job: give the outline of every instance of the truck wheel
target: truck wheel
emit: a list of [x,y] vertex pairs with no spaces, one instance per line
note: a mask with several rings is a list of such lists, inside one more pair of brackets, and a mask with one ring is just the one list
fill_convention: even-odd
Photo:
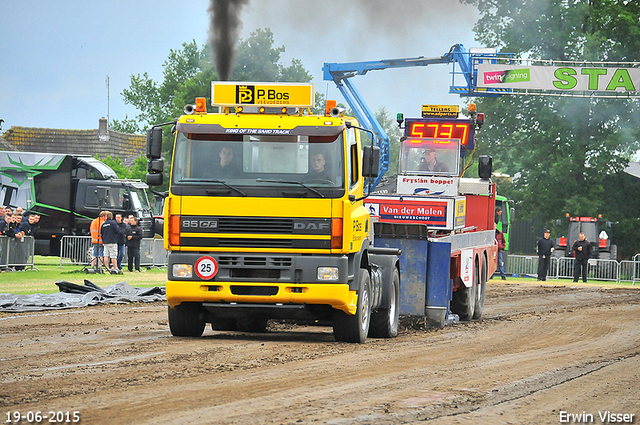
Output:
[[392,338],[397,336],[398,332],[400,292],[400,279],[398,270],[395,267],[394,270],[391,284],[392,286],[387,304],[371,314],[371,323],[369,333],[369,337],[382,338]]
[[191,337],[201,337],[205,327],[204,312],[199,303],[183,303],[173,308],[169,307],[168,310],[168,317],[171,334],[174,336]]
[[367,269],[360,269],[358,278],[359,282],[356,315],[350,315],[340,310],[333,311],[333,330],[336,341],[359,343],[364,343],[368,334],[370,325],[370,301],[369,297],[370,283],[370,277]]
[[236,322],[237,330],[242,332],[257,333],[263,333],[267,332],[268,320],[263,318],[249,317],[240,317],[235,320]]
[[477,263],[473,275],[474,282],[470,288],[463,285],[460,289],[456,290],[453,294],[452,305],[452,312],[458,314],[461,320],[467,321],[473,318],[475,307],[476,294],[478,285],[477,274],[478,265]]
[[488,268],[487,267],[487,259],[485,254],[483,260],[479,282],[476,292],[475,304],[474,308],[473,319],[480,319],[482,315],[485,298],[486,285]]

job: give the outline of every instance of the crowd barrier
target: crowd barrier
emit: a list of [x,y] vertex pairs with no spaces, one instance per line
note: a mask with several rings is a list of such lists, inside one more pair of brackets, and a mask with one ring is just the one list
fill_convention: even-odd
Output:
[[34,269],[34,257],[35,241],[32,236],[26,236],[22,238],[9,237],[5,236],[0,236],[0,269],[7,270],[13,270],[27,268]]
[[[93,258],[93,248],[90,236],[63,236],[61,240],[60,259],[60,266],[67,265],[90,265]],[[166,267],[167,263],[167,252],[164,248],[162,239],[156,239],[146,238],[141,240],[140,249],[140,265],[144,267]],[[127,263],[127,256],[125,252],[123,264]]]
[[[589,259],[587,280],[597,280],[621,282],[622,281],[631,281],[634,287],[636,282],[640,281],[640,256],[635,256],[632,261],[621,261],[597,259]],[[505,272],[510,275],[515,276],[537,276],[538,270],[538,256],[509,255],[505,265]],[[550,268],[547,274],[547,278],[552,279],[573,279],[573,272],[575,259],[568,257],[551,257]]]

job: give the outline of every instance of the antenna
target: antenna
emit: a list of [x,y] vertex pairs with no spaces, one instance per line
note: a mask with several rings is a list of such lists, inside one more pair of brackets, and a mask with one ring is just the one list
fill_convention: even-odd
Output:
[[106,77],[107,96],[107,131],[109,128],[110,119],[109,115],[110,109],[109,111],[110,105],[110,87],[109,74],[107,74]]

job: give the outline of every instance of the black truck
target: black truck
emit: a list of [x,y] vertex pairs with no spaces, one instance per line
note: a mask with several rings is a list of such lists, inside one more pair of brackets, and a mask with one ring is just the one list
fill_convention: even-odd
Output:
[[90,222],[99,215],[100,210],[107,210],[125,215],[131,214],[137,217],[146,237],[154,237],[154,220],[147,194],[148,185],[140,181],[118,179],[116,173],[104,163],[90,156],[62,154],[2,151],[0,155],[0,201],[4,207],[21,207],[26,211],[41,215],[39,229],[35,236],[36,240],[35,253],[41,255],[59,255],[61,237],[67,235],[89,235]]

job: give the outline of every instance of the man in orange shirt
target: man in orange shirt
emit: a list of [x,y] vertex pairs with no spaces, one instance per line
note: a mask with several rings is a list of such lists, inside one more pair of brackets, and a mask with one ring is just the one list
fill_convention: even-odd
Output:
[[91,223],[90,227],[90,231],[92,240],[93,250],[93,258],[91,262],[91,268],[98,270],[101,268],[101,265],[105,264],[104,254],[101,233],[101,226],[106,220],[107,211],[102,211],[98,218],[94,219]]

